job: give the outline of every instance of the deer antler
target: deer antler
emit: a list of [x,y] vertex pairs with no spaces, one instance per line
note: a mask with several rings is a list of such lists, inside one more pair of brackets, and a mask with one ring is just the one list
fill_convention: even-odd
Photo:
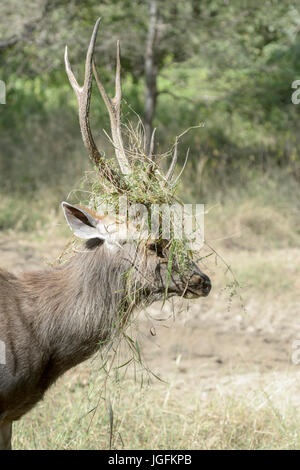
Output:
[[[116,74],[115,79],[115,96],[111,99],[107,94],[97,72],[93,58],[96,39],[99,26],[101,19],[99,17],[95,24],[86,56],[84,82],[82,87],[79,85],[72,70],[68,57],[68,50],[66,45],[65,52],[65,66],[69,81],[75,93],[78,103],[80,128],[84,144],[88,151],[91,159],[106,179],[114,185],[118,192],[122,192],[129,189],[128,183],[123,176],[131,173],[131,167],[124,148],[121,130],[121,118],[120,120],[122,94],[121,83],[120,45],[118,40],[117,45]],[[93,73],[100,93],[108,112],[110,120],[112,141],[121,172],[117,172],[109,163],[97,147],[93,138],[90,126],[89,119],[90,104],[93,78]],[[149,152],[145,157],[149,165],[147,172],[149,178],[153,177],[155,173],[159,173],[162,178],[167,184],[171,182],[177,160],[177,151],[178,139],[176,139],[171,165],[165,177],[162,176],[156,163],[153,153],[154,148],[155,128],[151,137]]]
[[[94,141],[91,131],[89,120],[90,100],[91,96],[93,75],[92,71],[93,67],[93,59],[95,43],[100,21],[102,19],[98,18],[93,30],[86,57],[84,82],[83,87],[79,85],[73,73],[68,57],[68,50],[66,45],[65,52],[65,68],[71,85],[77,98],[79,110],[79,119],[82,137],[85,146],[88,150],[90,157],[104,177],[116,186],[118,190],[126,189],[126,183],[116,171],[110,167],[104,156],[98,149]],[[112,121],[111,110],[108,106],[109,99],[105,93],[106,99],[103,98],[110,114],[112,129],[112,134],[117,156],[122,173],[125,174],[130,172],[130,167],[124,152],[120,130],[120,106],[121,96],[120,73],[120,59],[118,53],[116,83],[116,93],[114,106],[116,110],[116,115],[115,119],[116,123]]]
[[132,172],[127,158],[125,152],[123,144],[120,124],[121,99],[122,95],[121,82],[120,46],[119,41],[117,41],[117,59],[116,66],[115,89],[115,94],[114,98],[110,99],[107,94],[97,72],[95,64],[93,61],[93,70],[97,85],[101,95],[109,114],[111,126],[112,138],[115,150],[116,157],[119,163],[120,168],[123,174],[128,174]]

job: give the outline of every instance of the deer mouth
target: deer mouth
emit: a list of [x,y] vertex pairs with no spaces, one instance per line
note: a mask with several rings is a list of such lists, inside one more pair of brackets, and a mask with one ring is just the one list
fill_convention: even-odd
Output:
[[205,286],[193,285],[189,285],[186,289],[183,295],[184,298],[192,299],[202,297],[207,297],[211,289],[211,284],[206,283]]

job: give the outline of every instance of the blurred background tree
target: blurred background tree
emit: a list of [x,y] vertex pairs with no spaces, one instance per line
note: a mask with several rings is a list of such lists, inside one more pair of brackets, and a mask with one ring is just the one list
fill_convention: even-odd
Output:
[[[85,53],[93,25],[98,16],[102,17],[95,57],[98,69],[108,91],[112,88],[115,63],[115,48],[117,39],[121,40],[123,77],[124,120],[134,118],[133,109],[143,118],[148,135],[157,126],[157,151],[165,151],[187,127],[204,124],[185,135],[180,146],[179,165],[183,165],[186,147],[190,147],[190,157],[185,176],[189,189],[187,197],[214,200],[217,193],[224,195],[234,187],[247,185],[258,174],[279,174],[279,181],[300,178],[299,162],[300,134],[297,106],[291,103],[291,83],[300,76],[300,9],[286,0],[246,0],[242,2],[231,0],[84,0],[32,0],[28,2],[12,0],[0,6],[0,79],[5,81],[7,88],[6,105],[0,105],[0,193],[32,197],[49,191],[55,194],[53,205],[73,187],[78,187],[80,178],[90,165],[81,141],[77,117],[77,106],[64,71],[63,56],[65,44],[69,46],[70,59],[78,76],[82,77]],[[108,150],[108,141],[101,129],[108,128],[108,117],[96,92],[93,98],[91,120],[97,142]]]

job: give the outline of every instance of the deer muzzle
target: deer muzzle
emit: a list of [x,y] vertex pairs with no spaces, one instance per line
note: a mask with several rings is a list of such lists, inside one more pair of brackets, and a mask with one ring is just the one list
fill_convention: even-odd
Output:
[[186,290],[184,297],[189,298],[191,298],[206,297],[209,293],[211,289],[211,282],[209,278],[206,274],[202,273],[198,267],[197,266],[194,272],[190,278],[187,285]]

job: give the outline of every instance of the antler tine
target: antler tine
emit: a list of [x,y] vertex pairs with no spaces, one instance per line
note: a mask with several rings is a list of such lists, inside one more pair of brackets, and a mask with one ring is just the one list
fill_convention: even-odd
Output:
[[93,57],[96,38],[101,18],[98,18],[94,27],[86,57],[84,82],[83,86],[80,86],[77,81],[71,68],[68,56],[68,47],[65,48],[65,67],[68,78],[77,98],[79,110],[79,119],[82,138],[85,146],[88,150],[91,159],[107,179],[114,184],[117,188],[121,189],[123,185],[118,174],[112,169],[110,167],[104,157],[99,151],[95,143],[91,132],[89,120],[90,101],[92,88],[92,78],[93,80],[92,67]]
[[153,153],[154,147],[155,138],[156,128],[154,128],[152,132],[151,137],[149,151],[148,158],[155,160],[151,157],[153,157]]
[[[147,169],[147,174],[151,177],[153,176],[155,168],[157,170],[155,163],[156,159],[156,156],[154,155],[153,154],[155,138],[156,128],[154,128],[151,135],[149,150],[147,157],[147,159],[149,162],[148,171]],[[146,145],[146,140],[145,143]]]
[[95,64],[93,61],[93,71],[99,91],[109,114],[111,127],[112,139],[114,145],[116,157],[118,161],[122,174],[131,174],[131,168],[125,152],[122,138],[120,121],[121,101],[122,96],[121,81],[120,45],[118,40],[117,43],[117,55],[116,66],[115,89],[115,94],[114,98],[110,99],[107,94],[97,72]]
[[173,175],[177,160],[178,150],[178,139],[176,138],[174,151],[171,164],[168,171],[166,175],[166,179],[169,183],[171,180]]

